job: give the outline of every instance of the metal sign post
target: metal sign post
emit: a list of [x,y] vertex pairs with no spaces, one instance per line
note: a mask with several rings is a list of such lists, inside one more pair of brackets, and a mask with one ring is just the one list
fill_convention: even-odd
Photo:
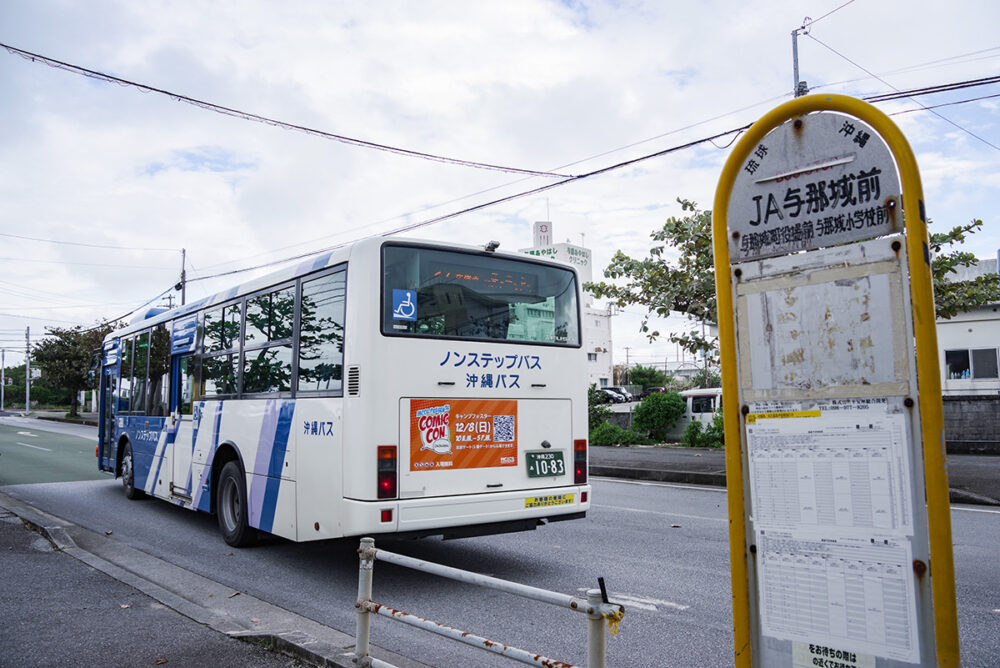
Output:
[[939,371],[927,230],[919,173],[907,140],[887,116],[864,102],[844,96],[812,95],[783,104],[759,120],[737,144],[721,175],[714,206],[714,243],[723,385],[736,663],[741,666],[865,666],[960,665]]

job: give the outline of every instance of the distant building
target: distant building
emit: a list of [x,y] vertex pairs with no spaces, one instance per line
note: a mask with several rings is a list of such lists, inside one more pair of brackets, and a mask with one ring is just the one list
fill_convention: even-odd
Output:
[[[601,309],[593,307],[593,298],[584,291],[582,308],[583,346],[587,353],[588,375],[589,383],[602,388],[613,384],[613,368],[611,319],[609,309]],[[592,255],[589,249],[569,243],[552,243],[552,224],[548,221],[540,221],[533,224],[533,247],[519,250],[525,253],[561,262],[575,266],[583,283],[593,281]]]
[[[968,395],[1000,395],[1000,294],[997,299],[992,304],[958,314],[949,320],[937,320],[937,334],[942,372],[942,391],[945,396]],[[970,280],[978,276],[998,273],[998,259],[981,260],[975,266],[961,269],[952,280]]]

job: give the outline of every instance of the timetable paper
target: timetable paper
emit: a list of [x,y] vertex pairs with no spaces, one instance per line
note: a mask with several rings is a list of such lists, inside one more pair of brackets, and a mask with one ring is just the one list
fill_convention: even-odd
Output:
[[911,575],[912,551],[908,541],[885,537],[834,539],[803,533],[757,530],[757,543],[761,630],[766,636],[838,647],[849,647],[856,651],[914,663],[919,662],[915,593]]
[[906,414],[886,412],[885,406],[838,402],[835,410],[828,404],[801,410],[799,405],[757,404],[754,412],[748,415],[746,429],[753,519],[756,526],[787,529],[826,528],[834,531],[851,530],[912,534],[912,513],[909,485],[909,460],[906,448]]

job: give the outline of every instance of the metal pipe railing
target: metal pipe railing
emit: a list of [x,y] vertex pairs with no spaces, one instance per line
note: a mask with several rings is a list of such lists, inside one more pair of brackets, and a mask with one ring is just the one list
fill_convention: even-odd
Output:
[[587,590],[587,599],[559,593],[437,564],[375,548],[373,538],[363,538],[358,551],[360,559],[358,597],[355,606],[358,611],[356,631],[355,663],[360,667],[392,667],[370,656],[370,640],[371,614],[377,614],[520,662],[533,665],[567,667],[571,665],[541,655],[478,636],[371,601],[374,563],[376,559],[454,580],[497,590],[584,613],[588,616],[588,668],[604,668],[606,660],[606,639],[603,629],[605,619],[617,633],[617,625],[624,615],[624,606],[607,601],[603,588]]

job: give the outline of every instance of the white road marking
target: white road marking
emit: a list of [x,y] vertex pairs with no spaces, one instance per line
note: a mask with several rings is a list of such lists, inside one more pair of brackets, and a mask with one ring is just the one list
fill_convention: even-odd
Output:
[[[690,606],[674,602],[628,594],[611,592],[608,599],[613,603],[618,603],[624,605],[627,611],[631,608],[638,608],[644,610],[655,612],[663,608],[668,608],[681,611],[689,608]],[[586,592],[586,588],[581,588],[577,591]]]
[[692,519],[705,520],[723,522],[729,522],[727,517],[722,518],[675,513],[626,507],[613,506],[601,504],[591,504],[591,508],[597,508],[649,514],[660,515],[668,517]]
[[38,438],[37,434],[25,431],[19,431],[18,430],[17,435],[28,436]]
[[30,448],[51,452],[52,450],[48,448],[43,447],[29,444],[20,442],[15,442],[19,445]]

